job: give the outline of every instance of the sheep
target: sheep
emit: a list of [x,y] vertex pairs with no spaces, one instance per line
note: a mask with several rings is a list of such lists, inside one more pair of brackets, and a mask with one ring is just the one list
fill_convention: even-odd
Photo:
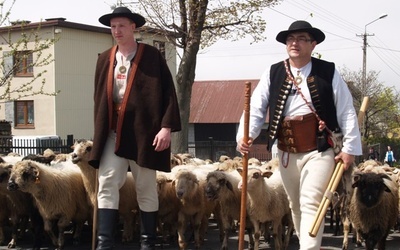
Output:
[[395,224],[399,211],[398,204],[398,186],[386,174],[370,172],[369,173],[355,172],[353,175],[353,182],[352,186],[354,190],[350,203],[350,219],[355,229],[365,240],[365,248],[368,250],[373,250],[376,245],[378,245],[378,249],[385,250],[385,242],[390,230]]
[[[129,242],[133,240],[135,229],[134,231],[135,220],[138,213],[138,203],[136,197],[135,183],[131,173],[127,173],[127,179],[123,186],[120,188],[119,213],[123,221],[123,227],[122,242]],[[80,139],[76,141],[72,147],[73,151],[71,154],[72,162],[78,166],[81,169],[84,186],[89,197],[92,207],[96,207],[97,203],[97,195],[95,187],[96,179],[96,169],[88,164],[89,155],[93,145],[91,140]]]
[[5,228],[8,223],[8,220],[11,214],[11,209],[9,205],[10,201],[9,201],[7,196],[3,194],[0,194],[0,204],[2,204],[0,207],[0,245],[4,245],[5,243],[5,233],[4,235]]
[[24,230],[28,223],[29,218],[30,219],[33,232],[34,236],[33,249],[40,249],[41,245],[41,241],[43,232],[43,220],[34,202],[32,195],[23,192],[18,190],[12,191],[7,190],[7,184],[9,177],[10,172],[13,165],[5,163],[0,163],[0,194],[7,196],[8,205],[11,209],[12,239],[8,244],[8,248],[13,248],[17,245],[18,231],[19,228],[22,235],[25,230]]
[[[283,186],[279,170],[274,173],[270,171],[263,171],[257,167],[248,168],[247,179],[247,213],[249,218],[253,225],[254,231],[254,249],[259,250],[259,239],[261,234],[260,229],[260,223],[271,221],[273,228],[273,236],[275,244],[275,249],[286,249],[288,245],[290,236],[293,228],[293,224],[291,215],[291,211],[289,207],[289,202]],[[285,235],[283,244],[282,242],[283,228],[283,225],[288,225],[288,229]],[[237,170],[243,175],[242,168]],[[239,188],[241,189],[242,182],[239,182]],[[268,177],[270,179],[264,179],[264,177]]]
[[[40,213],[44,221],[44,228],[50,237],[54,245],[59,249],[63,249],[64,245],[64,229],[69,225],[71,221],[75,223],[75,231],[73,236],[74,244],[78,244],[80,239],[81,232],[84,224],[89,217],[90,212],[90,208],[79,168],[70,168],[66,167],[63,169],[52,168],[37,162],[29,160],[24,160],[14,164],[11,171],[8,186],[8,190],[19,190],[30,193],[34,198]],[[53,222],[56,221],[58,229],[58,238],[53,231]]]
[[279,158],[274,158],[269,161],[268,161],[261,165],[261,168],[266,171],[276,172],[274,171],[278,169],[279,169]]
[[181,205],[178,214],[178,242],[180,249],[186,249],[187,244],[185,238],[185,234],[187,223],[191,222],[194,232],[195,247],[199,248],[201,244],[202,238],[208,225],[208,219],[213,210],[215,209],[215,202],[208,202],[205,197],[204,191],[204,187],[206,180],[206,170],[196,167],[191,169],[186,169],[182,168],[172,173],[174,175],[172,184],[175,188],[176,195],[180,201]]
[[[221,232],[220,239],[222,242],[220,250],[224,250],[228,249],[228,238],[231,228],[233,220],[240,220],[241,198],[241,193],[238,187],[241,178],[240,174],[236,171],[227,172],[216,170],[208,173],[207,178],[207,183],[205,191],[208,199],[218,201],[220,206],[221,228]],[[251,227],[248,232],[249,232],[250,246],[254,245],[253,239],[251,235]]]
[[161,172],[163,171],[157,171],[157,175],[156,175],[159,204],[158,217],[159,223],[159,227],[162,233],[163,238],[163,242],[167,242],[167,229],[169,235],[171,239],[175,239],[175,237],[177,230],[178,213],[181,205],[180,201],[176,195],[175,189],[172,183],[173,179],[171,173]]

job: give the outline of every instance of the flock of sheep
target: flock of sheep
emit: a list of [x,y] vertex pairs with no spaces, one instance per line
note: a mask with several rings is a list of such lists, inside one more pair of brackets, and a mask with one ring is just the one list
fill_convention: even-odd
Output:
[[[56,249],[64,249],[64,231],[73,224],[73,244],[79,244],[82,230],[85,223],[93,225],[93,208],[96,203],[96,170],[87,164],[92,144],[91,140],[77,140],[74,145],[72,154],[56,155],[50,149],[40,156],[2,156],[0,167],[0,245],[7,244],[9,248],[15,247],[23,233],[29,228],[34,236],[32,244],[33,249],[40,249],[45,231]],[[193,236],[195,249],[204,245],[210,218],[216,219],[219,229],[220,249],[228,249],[229,235],[237,232],[240,217],[242,181],[242,163],[240,158],[231,159],[222,155],[219,161],[214,163],[196,158],[185,153],[171,156],[171,172],[157,172],[157,183],[159,195],[159,232],[162,242],[174,242],[182,249],[188,249],[187,231]],[[343,249],[348,249],[348,238],[351,229],[358,245],[364,243],[366,250],[372,250],[377,245],[379,249],[385,249],[386,236],[399,224],[399,171],[377,162],[369,160],[345,173],[332,201],[331,219],[336,218],[337,230],[343,231]],[[271,242],[275,249],[287,249],[291,237],[295,234],[288,199],[282,185],[277,159],[262,163],[255,159],[249,159],[247,175],[247,216],[245,228],[249,236],[249,249],[259,249],[260,239]],[[131,242],[138,233],[138,205],[136,199],[135,182],[131,174],[127,173],[127,181],[120,190],[120,199],[119,210],[123,242]],[[12,231],[11,239],[5,239],[3,228],[7,225],[11,225]]]

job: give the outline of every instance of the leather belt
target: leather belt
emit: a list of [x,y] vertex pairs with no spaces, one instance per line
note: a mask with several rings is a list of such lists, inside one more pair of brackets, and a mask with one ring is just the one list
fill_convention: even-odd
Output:
[[317,148],[317,137],[318,121],[315,114],[311,113],[306,115],[300,116],[289,116],[284,118],[281,128],[278,132],[278,149],[286,152],[295,153],[302,153],[309,152]]

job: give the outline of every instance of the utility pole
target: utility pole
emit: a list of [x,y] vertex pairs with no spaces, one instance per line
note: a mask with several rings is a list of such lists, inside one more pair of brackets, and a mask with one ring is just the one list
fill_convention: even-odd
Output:
[[[382,14],[376,19],[366,24],[364,30],[364,34],[358,35],[356,36],[362,36],[363,38],[363,62],[361,90],[361,99],[364,100],[365,98],[368,99],[367,90],[367,71],[366,67],[367,61],[367,48],[368,44],[367,39],[368,36],[374,36],[374,34],[368,34],[367,31],[367,26],[375,22],[388,16],[387,14]],[[364,122],[363,120],[360,127],[361,131],[362,135],[364,131]]]

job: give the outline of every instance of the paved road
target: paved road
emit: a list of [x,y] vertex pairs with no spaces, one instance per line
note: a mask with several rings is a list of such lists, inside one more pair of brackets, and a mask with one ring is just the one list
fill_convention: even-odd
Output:
[[[327,223],[325,227],[325,232],[321,249],[326,250],[338,250],[342,249],[342,244],[343,236],[333,236],[333,231]],[[200,248],[206,250],[217,250],[221,247],[218,238],[218,230],[215,223],[210,220],[210,227],[203,246]],[[70,233],[66,232],[66,237],[65,250],[91,250],[91,230],[88,226],[83,233],[82,245],[73,247]],[[400,232],[396,231],[388,236],[386,250],[400,250]],[[136,238],[132,243],[123,245],[117,243],[116,250],[139,250],[138,241]],[[238,239],[237,234],[231,236],[229,240],[229,249],[238,249]],[[292,236],[288,250],[295,250],[299,249],[298,241],[296,236]],[[13,249],[29,249],[30,239],[20,240],[18,247]],[[157,249],[174,250],[178,249],[177,244],[165,244],[163,245],[159,244]],[[269,243],[262,242],[259,249],[274,249],[267,244]],[[354,243],[350,243],[349,250],[358,250],[365,249],[362,247],[356,247]],[[46,243],[46,246],[40,249],[45,250],[50,250],[55,248]],[[193,243],[189,243],[188,250],[194,249]],[[1,250],[9,249],[5,246],[0,246]],[[245,247],[247,247],[247,236],[246,239]],[[118,237],[117,242],[121,241]]]

